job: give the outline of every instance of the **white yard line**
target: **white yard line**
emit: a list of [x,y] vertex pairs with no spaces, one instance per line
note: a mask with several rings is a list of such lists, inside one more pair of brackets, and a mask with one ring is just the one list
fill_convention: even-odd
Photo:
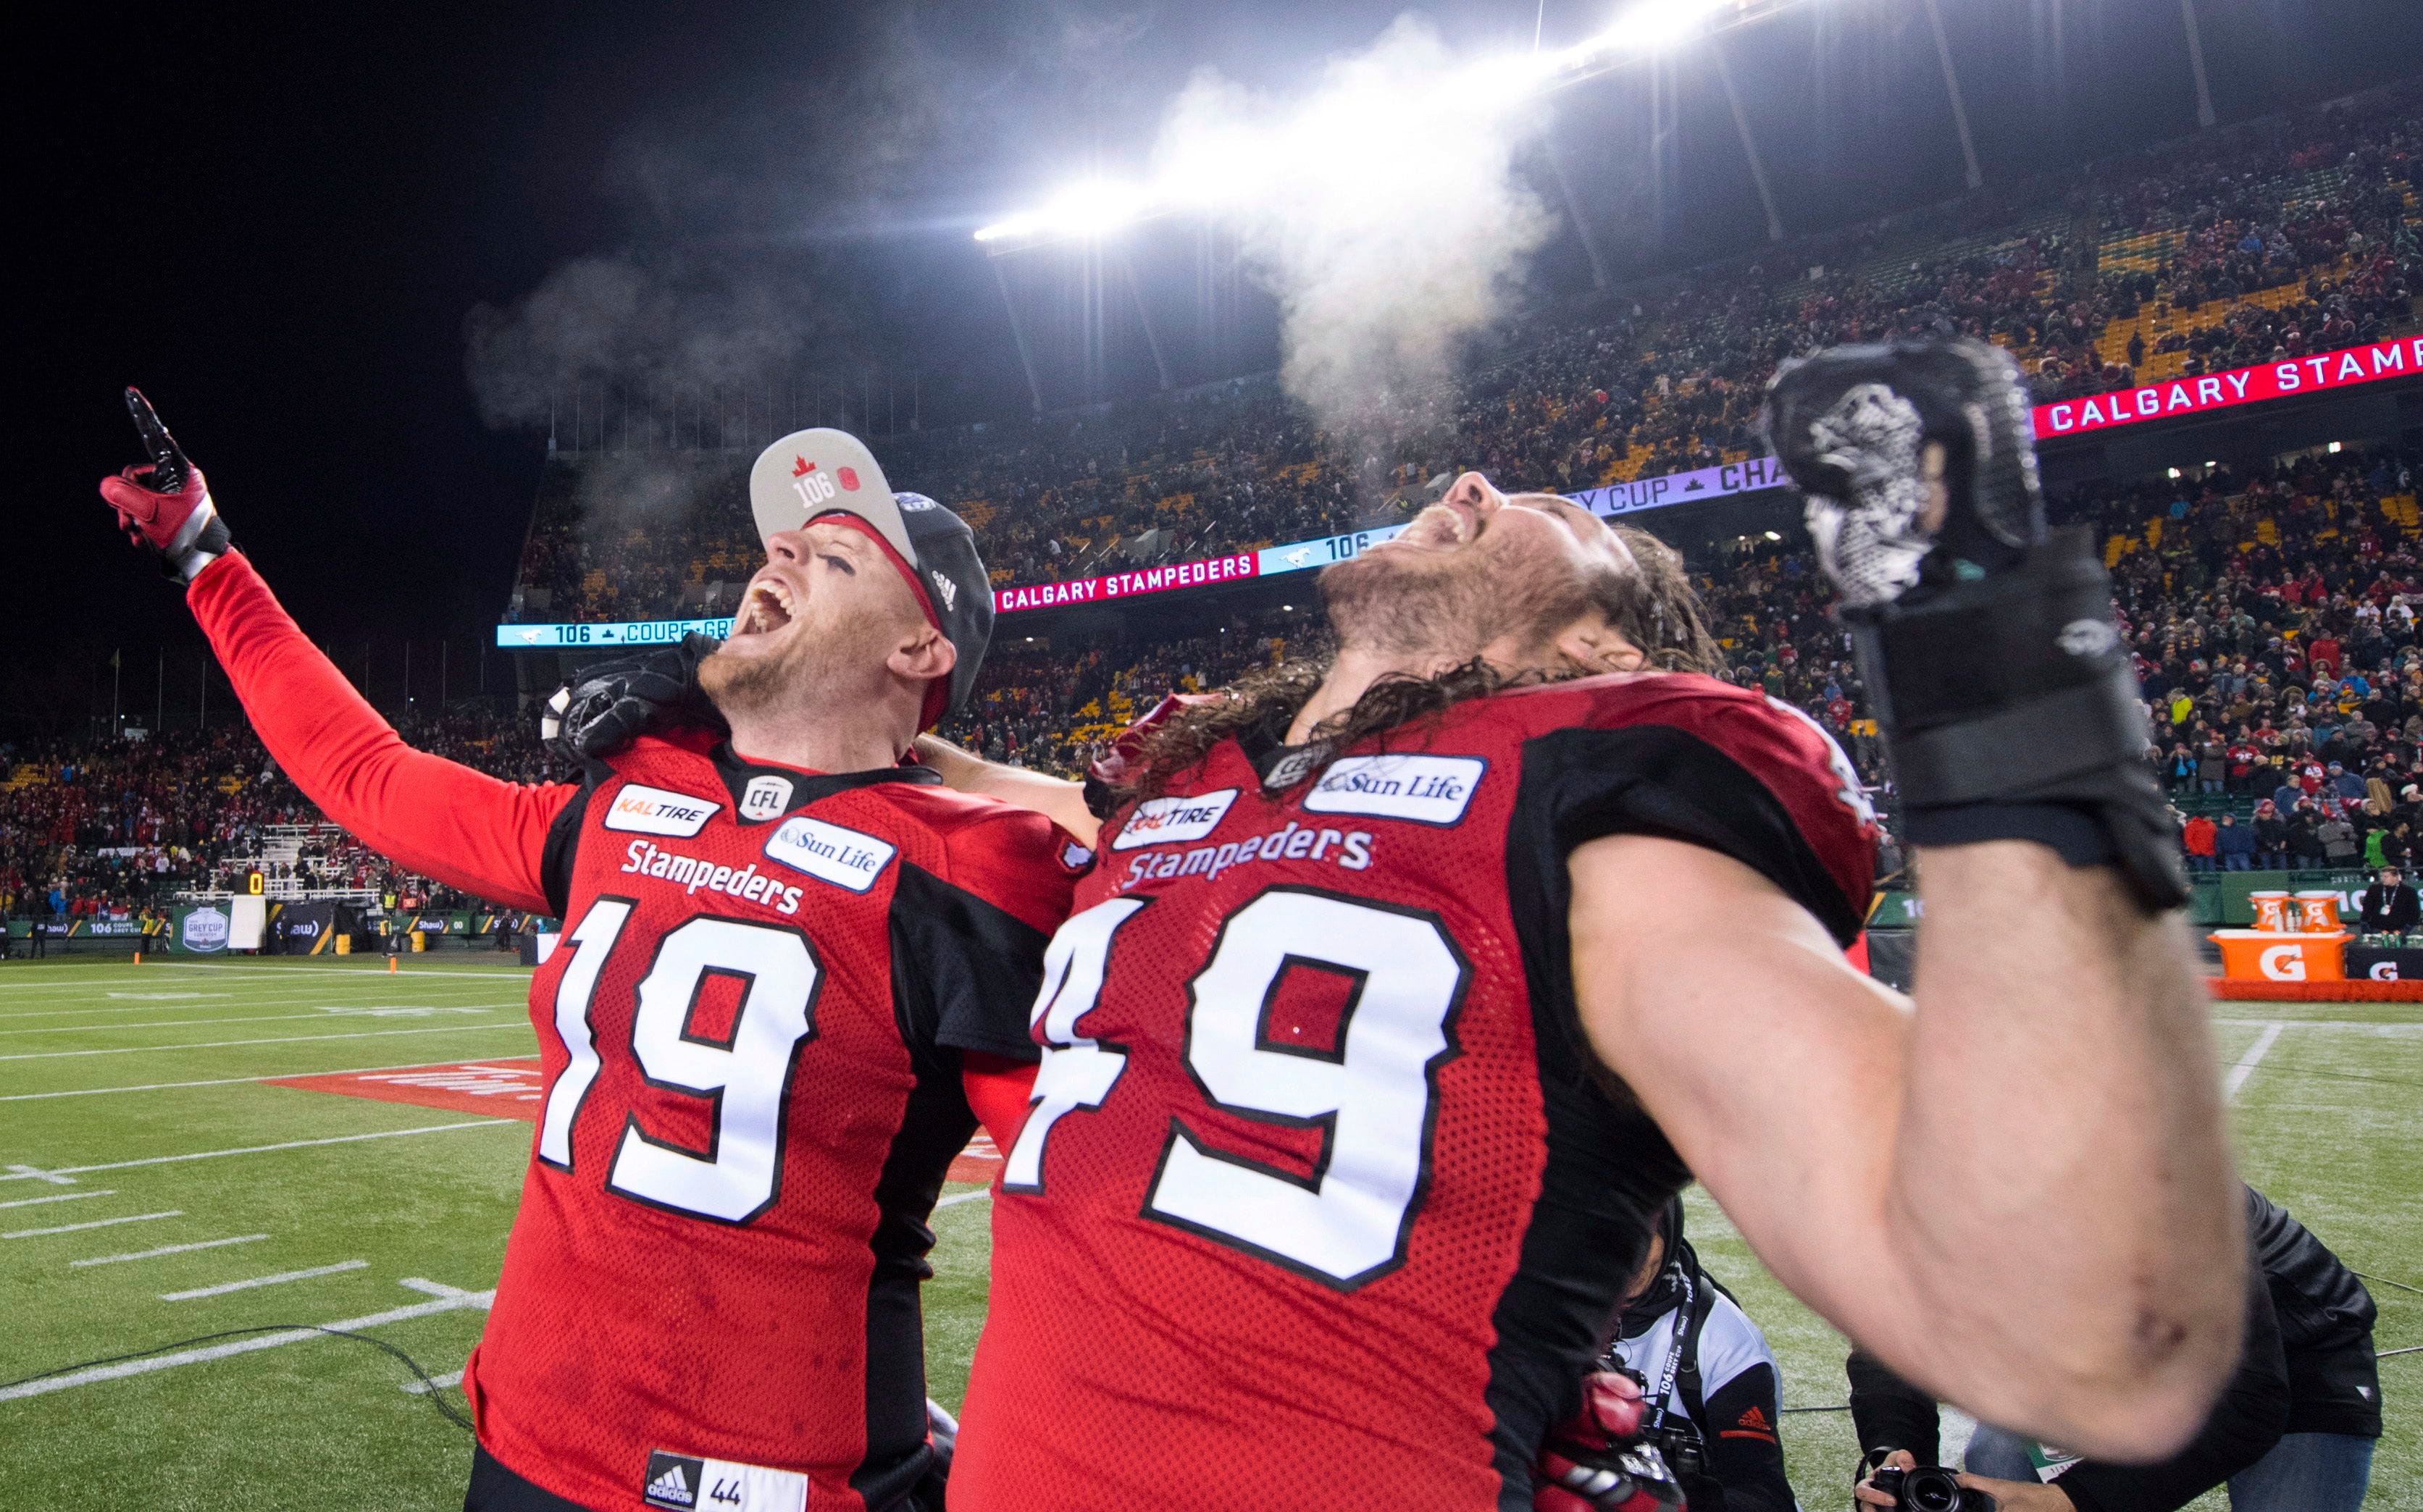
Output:
[[13,1208],[53,1203],[115,1195],[113,1190],[102,1189],[73,1192],[40,1197],[18,1199],[0,1202],[0,1209]]
[[[0,1401],[11,1400],[277,1347],[327,1336],[317,1330],[294,1329],[196,1348],[82,1369],[0,1388]],[[322,1325],[329,1331],[358,1331],[405,1320],[468,1308],[485,1308],[493,1301],[494,1290],[473,1293],[445,1287],[445,1294],[424,1302]],[[402,1284],[417,1290],[429,1289],[409,1280]]]
[[[414,1063],[320,1071],[309,1069],[261,1076],[195,1080],[188,1081],[0,1095],[0,1103],[33,1100],[268,1082],[309,1077],[359,1075],[384,1071],[420,1069],[457,1064],[451,1063]],[[519,1057],[486,1057],[487,1061],[527,1061],[539,1059],[534,1055]]]
[[458,1369],[430,1378],[428,1384],[416,1380],[405,1383],[401,1388],[404,1392],[413,1394],[427,1394],[432,1389],[442,1390],[457,1386],[461,1383],[465,1371]]
[[[339,1004],[307,1013],[196,1020],[91,1024],[77,1026],[47,1026],[26,1029],[0,1030],[0,1035],[45,1034],[100,1031],[120,1031],[172,1027],[214,1027],[223,1024],[299,1020],[325,1022],[331,1016],[351,1016],[372,1011],[369,1007]],[[386,1011],[415,1014],[484,1012],[525,1006],[520,1001],[505,1003],[403,1005],[386,1006]]]
[[991,1195],[989,1188],[974,1191],[956,1194],[941,1198],[935,1205],[936,1210],[961,1204],[988,1198]]
[[2257,1065],[2263,1059],[2282,1033],[2285,1024],[2278,1022],[2272,1022],[2230,1070],[2225,1085],[2225,1101],[2233,1100]]
[[137,1222],[174,1218],[183,1216],[182,1210],[168,1210],[148,1214],[125,1216],[73,1224],[0,1233],[0,1240],[10,1240],[84,1231]]
[[[2288,1028],[2367,1031],[2390,1033],[2423,1032],[2423,1022],[2380,1022],[2362,1020],[2327,1019],[2301,1019],[2283,1021]],[[2251,1027],[2270,1025],[2276,1021],[2259,1018],[2216,1018],[2212,1021],[2216,1026]]]
[[[209,1012],[214,1006],[240,1008],[255,1006],[291,1006],[293,1000],[329,997],[341,990],[340,985],[322,981],[296,988],[265,988],[245,992],[240,1000],[214,1004],[178,1000],[182,997],[235,999],[236,994],[171,995],[165,1000],[92,1004],[77,1007],[0,1013],[0,1023],[40,1016],[94,1016],[99,1014],[171,1011]],[[422,989],[432,993],[470,993],[479,989],[468,985],[431,985]],[[387,991],[397,991],[400,985],[380,979]],[[42,1032],[38,1027],[10,1032]],[[514,1000],[516,1005],[526,1003],[527,998]],[[448,1006],[441,1002],[432,1006]]]
[[159,1300],[177,1301],[213,1297],[239,1291],[278,1284],[367,1268],[369,1261],[357,1259],[331,1265],[258,1277],[204,1287],[161,1295]]
[[271,1236],[262,1233],[163,1247],[147,1251],[75,1260],[69,1263],[71,1268],[120,1263],[266,1240]]
[[30,1170],[0,1173],[0,1180],[63,1177],[90,1173],[229,1157],[404,1137],[469,1128],[515,1126],[523,1121],[509,1119],[482,1120],[284,1142],[267,1145],[159,1157],[40,1172]]
[[170,1051],[399,1035],[447,1032],[452,1033],[528,1028],[525,1019],[499,1024],[446,1026],[422,1029],[360,1032],[323,1035],[292,1036],[146,1047],[134,1047],[0,1055],[0,1062]]
[[[301,967],[278,970],[243,972],[254,977],[296,975],[315,969],[329,969],[332,975],[406,976],[495,980],[510,978],[518,974],[525,979],[534,974],[534,969],[502,966],[491,970],[453,970],[403,967],[392,974],[371,965],[357,968],[320,968]],[[160,969],[232,972],[230,969],[198,963],[156,963]]]

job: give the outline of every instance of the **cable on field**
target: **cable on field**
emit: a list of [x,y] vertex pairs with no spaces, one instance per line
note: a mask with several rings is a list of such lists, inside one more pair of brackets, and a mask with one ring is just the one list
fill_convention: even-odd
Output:
[[0,1391],[61,1375],[136,1360],[230,1338],[277,1332],[314,1332],[370,1345],[399,1360],[420,1382],[429,1400],[446,1420],[467,1434],[477,1435],[469,1419],[447,1401],[441,1388],[417,1361],[395,1345],[372,1335],[313,1324],[277,1324],[220,1331],[121,1354],[66,1364],[0,1383]]
[[2360,1271],[2352,1272],[2363,1280],[2387,1285],[2417,1295],[2423,1295],[2423,1287],[2419,1287],[2401,1282],[2375,1276]]

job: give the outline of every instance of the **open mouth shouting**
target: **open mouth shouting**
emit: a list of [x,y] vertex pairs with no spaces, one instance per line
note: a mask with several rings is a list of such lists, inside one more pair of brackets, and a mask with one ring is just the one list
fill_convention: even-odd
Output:
[[789,625],[796,616],[796,600],[792,587],[775,575],[762,575],[750,583],[735,620],[731,639],[771,635]]

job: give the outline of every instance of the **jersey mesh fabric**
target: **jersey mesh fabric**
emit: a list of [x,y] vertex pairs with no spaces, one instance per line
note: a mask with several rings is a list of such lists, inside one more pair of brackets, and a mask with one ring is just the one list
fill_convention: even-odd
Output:
[[[852,1474],[923,1456],[923,1377],[912,1305],[869,1308],[882,1268],[923,1269],[924,1221],[946,1162],[974,1126],[954,1082],[921,1074],[938,1052],[907,1045],[895,1001],[890,908],[908,868],[949,878],[953,846],[999,807],[893,781],[847,787],[793,811],[898,848],[862,892],[769,859],[776,823],[742,823],[713,761],[695,752],[643,740],[589,795],[571,867],[565,940],[534,979],[531,1000],[550,1101],[572,1058],[556,1026],[558,992],[583,967],[597,976],[586,1008],[599,1066],[571,1125],[568,1168],[534,1152],[486,1331],[465,1374],[483,1446],[520,1476],[597,1512],[642,1506],[642,1476],[653,1450],[806,1473],[812,1509],[862,1507]],[[817,965],[807,1034],[793,1047],[767,1205],[739,1222],[683,1210],[680,1190],[610,1190],[626,1131],[703,1158],[740,1136],[719,1126],[723,1101],[645,1077],[634,1047],[637,991],[678,928],[708,918],[798,934]],[[772,985],[712,969],[673,989],[690,996],[680,1036],[710,1046],[733,1041],[743,993]],[[636,831],[619,797],[634,783],[718,806],[693,836]],[[776,880],[757,901],[650,874],[667,852]],[[1048,827],[1019,824],[993,838],[1028,840],[1022,907],[1048,912],[1056,884]],[[626,904],[631,911],[600,969],[573,939],[595,909]],[[899,1172],[897,1150],[914,1143],[927,1171]],[[887,1254],[878,1230],[897,1236],[907,1224],[908,1252]],[[1000,878],[1021,876],[1016,855],[985,863]],[[909,1193],[887,1215],[878,1186]]]
[[[1541,1060],[1572,1052],[1540,1045],[1510,892],[1508,843],[1534,740],[1571,729],[1660,729],[1748,771],[1798,821],[1822,862],[1774,863],[1832,893],[1805,900],[1835,925],[1865,903],[1864,815],[1839,795],[1838,754],[1813,727],[1706,678],[1586,682],[1480,700],[1450,711],[1434,729],[1389,736],[1389,749],[1456,763],[1429,774],[1481,773],[1464,802],[1348,795],[1322,812],[1307,808],[1338,772],[1272,800],[1239,746],[1225,742],[1172,792],[1202,800],[1173,823],[1112,826],[1053,955],[1093,919],[1132,907],[1110,940],[1101,993],[1073,1033],[1126,1056],[1100,1106],[1032,1112],[1020,1147],[1040,1139],[1039,1189],[1003,1189],[996,1205],[991,1310],[973,1371],[952,1489],[955,1512],[1121,1512],[1143,1504],[1232,1512],[1290,1506],[1483,1509],[1530,1504],[1493,1442],[1499,1304],[1523,1264],[1535,1213],[1603,1201],[1595,1191],[1543,1192],[1550,1133]],[[1356,1186],[1362,1167],[1320,1169],[1337,1128],[1215,1105],[1189,1047],[1204,1033],[1205,966],[1271,898],[1292,909],[1340,897],[1372,908],[1370,926],[1419,944],[1400,920],[1434,921],[1464,965],[1465,982],[1445,1024],[1448,1051],[1432,1064],[1419,1189],[1405,1206],[1397,1260],[1350,1281],[1152,1209],[1173,1153],[1189,1144],[1268,1168],[1289,1184]],[[1635,1262],[1645,1219],[1685,1175],[1663,1138],[1638,1113],[1591,1126],[1633,1130],[1615,1182]],[[1313,992],[1284,966],[1260,1000],[1258,1047],[1326,1049]],[[1579,1381],[1594,1347],[1588,1336],[1562,1339],[1539,1376]],[[1542,1277],[1551,1291],[1612,1287],[1630,1268],[1616,1254],[1586,1272]],[[1316,839],[1265,858],[1260,842],[1293,830]],[[1669,803],[1656,828],[1686,833],[1687,805]],[[1215,826],[1187,825],[1235,790]],[[1644,899],[1643,927],[1677,927]],[[1291,939],[1290,947],[1316,964],[1324,944]],[[1627,827],[1612,809],[1594,822],[1603,833]]]

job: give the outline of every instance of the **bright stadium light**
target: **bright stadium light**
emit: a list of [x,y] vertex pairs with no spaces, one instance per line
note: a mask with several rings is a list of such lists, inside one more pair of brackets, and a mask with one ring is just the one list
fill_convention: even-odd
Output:
[[[1093,180],[1069,186],[1043,205],[988,224],[973,233],[980,244],[1019,244],[1104,236],[1152,216],[1183,212],[1222,212],[1290,192],[1362,200],[1403,196],[1408,173],[1427,149],[1394,78],[1348,64],[1310,99],[1276,114],[1242,111],[1225,98],[1164,129],[1150,178],[1143,182]],[[1443,84],[1467,119],[1476,111],[1497,117],[1529,106],[1542,93],[1630,58],[1656,55],[1698,37],[1724,12],[1743,17],[1754,8],[1753,0],[1636,0],[1603,33],[1571,47],[1482,56],[1459,65]]]
[[981,243],[1045,235],[1094,237],[1116,230],[1157,209],[1156,197],[1139,186],[1097,180],[1071,185],[1037,211],[1020,213],[979,228],[974,235]]

